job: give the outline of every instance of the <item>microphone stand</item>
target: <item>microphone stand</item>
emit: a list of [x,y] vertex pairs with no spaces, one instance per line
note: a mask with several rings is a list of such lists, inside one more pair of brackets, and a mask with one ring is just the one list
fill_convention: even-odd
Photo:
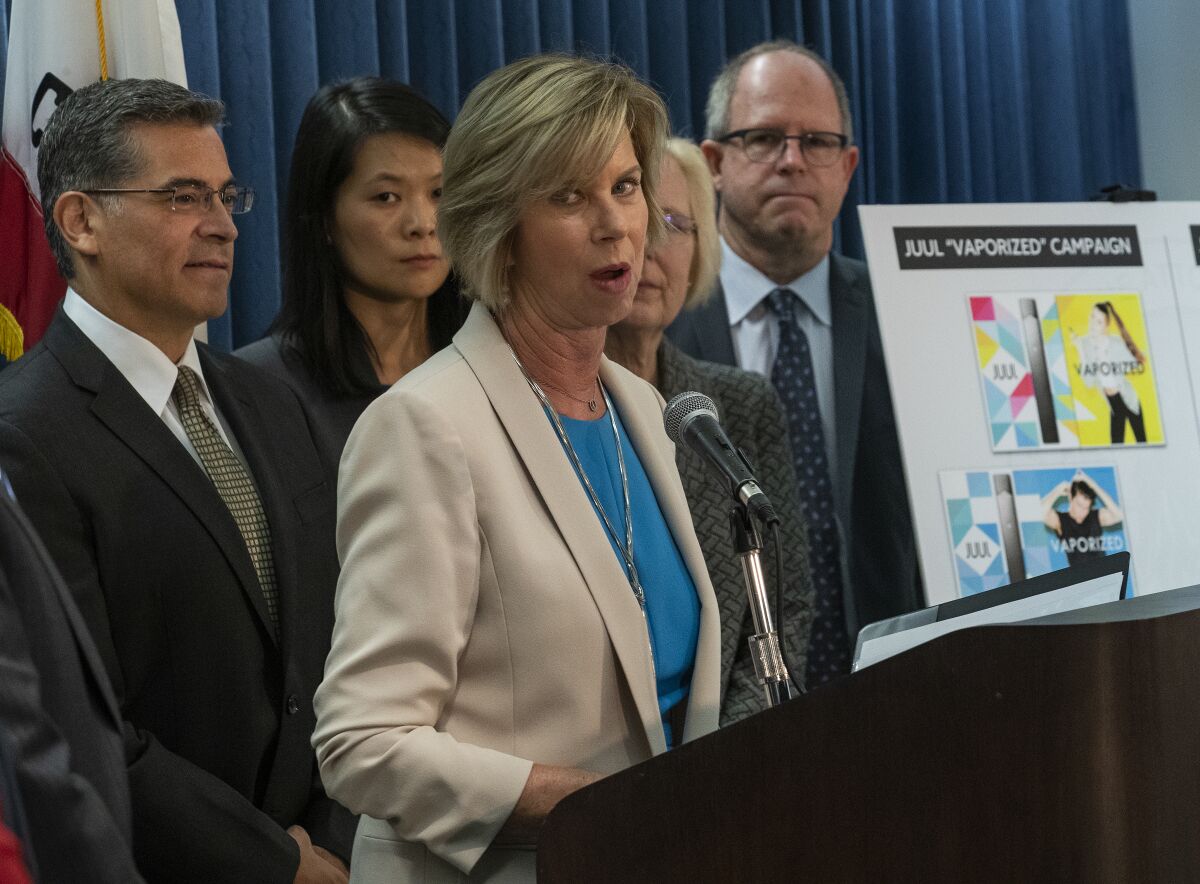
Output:
[[787,671],[780,650],[779,638],[772,619],[761,560],[763,545],[760,535],[745,505],[737,501],[730,510],[730,522],[735,550],[742,566],[755,632],[748,640],[757,678],[763,686],[768,707],[778,706],[792,697]]

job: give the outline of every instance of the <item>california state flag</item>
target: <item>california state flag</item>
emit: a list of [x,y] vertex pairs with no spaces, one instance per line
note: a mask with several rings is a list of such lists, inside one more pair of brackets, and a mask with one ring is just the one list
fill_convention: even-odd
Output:
[[162,78],[187,85],[180,31],[174,0],[12,0],[3,113],[3,152],[0,158],[0,364],[16,359],[42,336],[67,285],[57,271],[44,233],[37,180],[37,152],[46,123],[57,105],[73,90],[102,78]]

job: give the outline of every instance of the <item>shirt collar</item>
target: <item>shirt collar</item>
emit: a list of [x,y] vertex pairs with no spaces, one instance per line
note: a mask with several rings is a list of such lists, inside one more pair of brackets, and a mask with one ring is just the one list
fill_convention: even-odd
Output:
[[[115,366],[155,414],[163,415],[178,376],[178,367],[154,344],[104,315],[72,289],[68,287],[63,305],[64,312]],[[178,365],[190,367],[197,376],[202,397],[211,404],[211,399],[200,363],[194,339],[189,339],[186,350]]]
[[802,300],[817,320],[828,327],[833,323],[829,288],[830,274],[830,259],[828,254],[815,266],[806,273],[782,286],[773,282],[734,251],[722,237],[721,243],[723,259],[720,274],[721,283],[725,295],[729,324],[735,326],[759,309],[767,295],[776,288],[789,288]]

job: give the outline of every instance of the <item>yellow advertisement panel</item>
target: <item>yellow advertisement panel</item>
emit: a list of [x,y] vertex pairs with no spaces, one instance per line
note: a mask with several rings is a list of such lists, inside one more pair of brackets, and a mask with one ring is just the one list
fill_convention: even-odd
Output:
[[1150,344],[1140,298],[1137,294],[1106,294],[1059,295],[1056,299],[1065,349],[1067,373],[1075,405],[1075,425],[1081,447],[1142,444],[1162,444],[1164,440]]

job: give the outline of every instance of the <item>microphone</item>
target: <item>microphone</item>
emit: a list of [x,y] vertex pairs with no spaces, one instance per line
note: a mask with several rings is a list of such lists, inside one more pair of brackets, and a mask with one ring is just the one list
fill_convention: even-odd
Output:
[[779,519],[743,457],[733,445],[720,425],[717,407],[709,397],[697,392],[683,392],[672,398],[664,410],[664,425],[669,438],[677,444],[684,444],[700,454],[730,483],[734,496],[764,523],[778,523]]

